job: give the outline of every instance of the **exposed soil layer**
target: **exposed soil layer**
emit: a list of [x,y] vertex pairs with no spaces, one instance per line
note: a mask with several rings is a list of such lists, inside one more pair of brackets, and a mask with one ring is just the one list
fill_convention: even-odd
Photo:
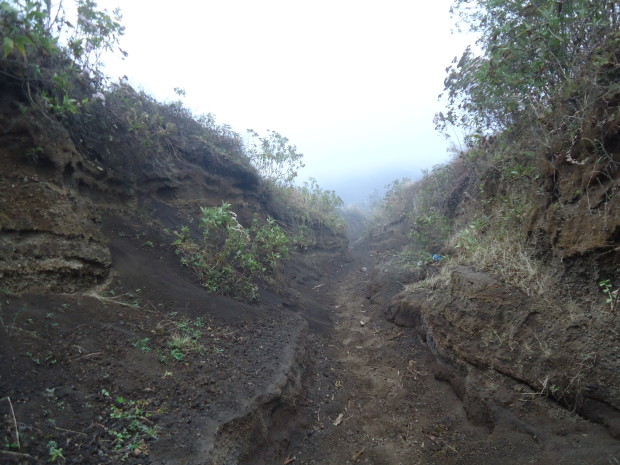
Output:
[[[333,300],[330,307],[334,315],[334,329],[329,335],[314,342],[315,364],[307,380],[308,395],[300,415],[282,429],[293,432],[292,436],[281,435],[258,457],[248,463],[344,464],[349,463],[387,464],[549,464],[615,463],[620,457],[620,441],[612,436],[604,426],[587,420],[539,391],[493,367],[462,361],[461,372],[449,361],[440,359],[430,337],[413,324],[396,325],[385,320],[385,306],[366,297],[369,284],[373,283],[373,268],[378,256],[370,243],[365,243],[356,251],[357,260],[344,268],[330,280],[326,279],[325,293]],[[445,340],[455,338],[457,333],[451,333]]]
[[[261,304],[249,305],[208,293],[174,253],[174,230],[186,225],[196,237],[199,207],[230,203],[242,224],[271,215],[285,225],[292,213],[260,186],[257,173],[242,157],[231,163],[217,146],[170,133],[171,151],[159,159],[137,160],[130,151],[141,143],[128,131],[107,137],[96,131],[97,116],[79,130],[96,138],[97,145],[74,135],[52,120],[38,121],[5,98],[0,101],[0,418],[0,459],[3,464],[68,463],[117,464],[432,464],[620,464],[620,367],[618,313],[565,310],[558,295],[555,300],[532,298],[495,276],[465,267],[455,269],[444,286],[421,291],[404,291],[404,285],[436,273],[438,264],[413,271],[390,267],[384,257],[401,249],[407,233],[398,222],[365,237],[349,255],[344,237],[325,227],[315,228],[313,245],[298,250],[271,283],[261,283]],[[583,275],[591,264],[598,279],[618,275],[617,203],[607,202],[602,207],[616,223],[603,224],[604,214],[592,221],[602,232],[582,250],[578,236],[589,233],[583,214],[563,206],[563,216],[542,205],[526,226],[538,251],[563,261],[567,280],[583,303],[593,289],[578,290]],[[608,200],[611,186],[598,193]],[[582,197],[580,209],[591,208]]]

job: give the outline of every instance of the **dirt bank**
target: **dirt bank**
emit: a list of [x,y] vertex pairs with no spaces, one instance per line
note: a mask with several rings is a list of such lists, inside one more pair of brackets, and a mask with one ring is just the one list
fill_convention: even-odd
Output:
[[[588,420],[556,401],[550,396],[494,367],[464,360],[456,367],[452,360],[442,358],[437,346],[440,341],[458,341],[458,331],[433,338],[435,327],[401,323],[397,325],[386,321],[386,306],[367,297],[369,284],[376,289],[378,254],[367,242],[354,252],[357,260],[342,267],[320,290],[331,299],[330,310],[334,315],[334,330],[314,343],[315,360],[311,377],[307,380],[308,396],[300,413],[288,427],[294,434],[270,445],[260,457],[247,463],[341,464],[346,463],[390,464],[549,464],[613,463],[620,458],[620,441],[612,436],[605,426]],[[412,311],[408,321],[420,321],[420,315]],[[480,353],[474,345],[472,352]]]
[[[292,258],[272,283],[260,283],[260,304],[249,305],[207,292],[175,253],[173,232],[186,225],[195,235],[200,207],[230,203],[242,223],[250,225],[254,217],[265,219],[274,200],[260,187],[257,173],[241,155],[229,160],[226,138],[206,140],[188,136],[188,125],[167,136],[169,152],[151,154],[124,122],[97,106],[75,134],[53,119],[30,112],[20,112],[18,104],[7,96],[0,107],[0,266],[0,463],[46,463],[141,464],[234,463],[251,458],[274,425],[297,408],[307,367],[309,331],[325,331],[332,323],[321,301],[311,291],[328,268],[345,253],[346,238],[322,227],[311,247],[291,250]],[[128,89],[126,98],[139,98]],[[100,135],[112,127],[113,134]]]

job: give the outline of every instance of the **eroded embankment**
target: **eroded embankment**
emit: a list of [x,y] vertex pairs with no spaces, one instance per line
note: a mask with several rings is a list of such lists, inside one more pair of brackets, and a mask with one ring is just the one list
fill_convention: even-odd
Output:
[[[566,408],[607,427],[610,434],[620,438],[620,413],[618,406],[620,380],[617,368],[619,356],[616,342],[619,338],[615,314],[604,310],[600,313],[571,315],[558,303],[532,298],[517,289],[507,286],[491,275],[461,267],[452,270],[449,287],[441,296],[428,291],[404,292],[393,301],[391,310],[393,319],[405,322],[404,316],[420,332],[435,352],[461,373],[494,371],[510,379],[528,386],[540,395],[555,400]],[[461,381],[458,389],[472,397],[480,397],[481,386],[476,387],[474,383]],[[492,421],[492,412],[488,412],[488,421]]]
[[[225,149],[226,141],[189,138],[179,131],[168,142],[174,153],[154,154],[146,159],[136,157],[143,141],[117,121],[114,136],[99,134],[96,119],[80,130],[98,136],[92,140],[75,139],[60,123],[20,112],[16,102],[8,98],[0,101],[0,122],[4,123],[0,147],[0,412],[0,462],[5,463],[41,463],[59,458],[67,463],[115,464],[120,462],[140,464],[236,463],[247,460],[288,412],[296,409],[308,357],[309,326],[318,331],[327,327],[330,320],[311,291],[322,272],[320,268],[339,258],[347,239],[326,227],[317,232],[314,246],[300,250],[291,244],[292,260],[271,283],[260,283],[260,304],[249,305],[207,291],[188,267],[183,266],[173,244],[179,230],[186,226],[195,237],[201,235],[197,225],[201,207],[229,203],[242,224],[248,225],[276,214],[271,205],[275,200],[261,188],[257,173],[242,156],[232,157]],[[38,146],[36,159],[23,155]],[[291,218],[278,218],[283,225]]]
[[[320,290],[331,300],[330,310],[334,316],[334,330],[328,335],[315,341],[313,376],[308,381],[308,395],[300,417],[290,424],[291,437],[269,444],[268,451],[251,463],[314,463],[329,464],[352,463],[385,464],[449,464],[592,463],[613,463],[620,455],[620,442],[611,436],[603,425],[589,421],[536,388],[511,375],[504,369],[470,361],[454,350],[448,358],[447,343],[461,344],[480,358],[490,351],[484,347],[464,342],[466,330],[436,323],[426,324],[418,310],[405,306],[402,294],[388,312],[380,290],[392,282],[402,289],[402,276],[386,273],[374,248],[367,243],[355,252],[358,260],[342,267]],[[495,294],[492,300],[483,287],[465,283],[461,294],[452,299],[476,299],[501,302]],[[464,312],[454,317],[466,325],[469,317]],[[493,324],[490,315],[481,315],[488,325]],[[368,296],[368,288],[374,290],[374,296]],[[386,316],[397,323],[388,323]]]
[[[388,319],[402,326],[414,329],[437,358],[441,367],[436,376],[449,382],[461,400],[470,420],[489,429],[489,444],[506,441],[519,434],[527,434],[532,442],[523,444],[538,452],[532,456],[541,462],[561,460],[565,463],[606,463],[617,459],[620,451],[617,429],[620,416],[613,404],[618,397],[615,364],[617,347],[609,342],[617,339],[617,327],[613,322],[614,314],[597,317],[562,315],[562,309],[529,297],[522,292],[503,283],[493,276],[466,268],[456,268],[451,272],[449,285],[422,290],[404,291],[391,300],[386,313]],[[517,456],[507,454],[508,463],[521,463]]]

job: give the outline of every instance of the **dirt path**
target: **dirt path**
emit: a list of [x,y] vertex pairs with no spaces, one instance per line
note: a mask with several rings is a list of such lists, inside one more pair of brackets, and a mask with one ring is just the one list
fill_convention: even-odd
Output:
[[[318,464],[326,465],[359,464],[387,465],[440,464],[478,465],[492,464],[613,463],[618,451],[616,442],[603,440],[604,429],[584,420],[542,397],[520,396],[516,404],[511,400],[493,410],[494,424],[473,424],[465,412],[462,401],[445,379],[445,372],[413,329],[396,326],[385,319],[384,308],[366,299],[370,270],[374,263],[371,251],[354,251],[357,260],[341,267],[325,285],[315,290],[328,302],[333,321],[333,331],[325,337],[317,337],[315,344],[315,365],[309,368],[308,398],[296,424],[288,424],[279,447],[272,447],[272,452],[251,463]],[[485,374],[492,389],[499,389],[502,382],[490,371]],[[551,433],[547,426],[560,425],[557,433]],[[520,386],[501,386],[512,393]],[[602,441],[598,447],[589,445],[594,438]]]
[[455,458],[463,456],[459,452],[460,443],[465,440],[472,445],[484,440],[485,432],[469,423],[458,399],[447,383],[437,381],[429,369],[429,354],[412,330],[398,327],[386,321],[381,308],[369,302],[365,295],[369,273],[366,264],[372,257],[362,257],[347,268],[343,268],[340,277],[327,284],[325,294],[331,297],[334,322],[334,330],[317,349],[319,361],[314,370],[315,378],[310,382],[311,396],[305,415],[309,422],[305,429],[295,436],[285,452],[283,462],[299,464],[332,464],[361,463],[390,465],[424,463],[456,463]]

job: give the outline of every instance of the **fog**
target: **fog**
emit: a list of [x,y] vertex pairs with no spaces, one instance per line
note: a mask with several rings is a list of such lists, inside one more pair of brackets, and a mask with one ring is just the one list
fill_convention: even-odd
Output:
[[[312,2],[293,2],[289,0],[248,0],[206,1],[178,0],[173,3],[154,0],[133,0],[120,4],[126,32],[121,45],[130,55],[125,61],[118,56],[106,58],[107,72],[115,76],[127,76],[131,84],[161,100],[175,100],[174,87],[185,89],[184,103],[198,113],[214,113],[221,124],[229,124],[236,132],[275,130],[288,138],[304,156],[306,167],[300,174],[299,182],[315,177],[323,188],[335,189],[347,203],[364,201],[374,189],[381,189],[393,179],[419,176],[421,169],[446,161],[449,142],[434,131],[433,115],[442,108],[436,97],[442,91],[446,68],[454,57],[461,54],[469,41],[464,37],[451,34],[453,22],[449,14],[450,0],[415,2],[408,0],[365,1],[361,0],[316,0]],[[110,9],[120,5],[118,0],[99,0],[98,5]]]

